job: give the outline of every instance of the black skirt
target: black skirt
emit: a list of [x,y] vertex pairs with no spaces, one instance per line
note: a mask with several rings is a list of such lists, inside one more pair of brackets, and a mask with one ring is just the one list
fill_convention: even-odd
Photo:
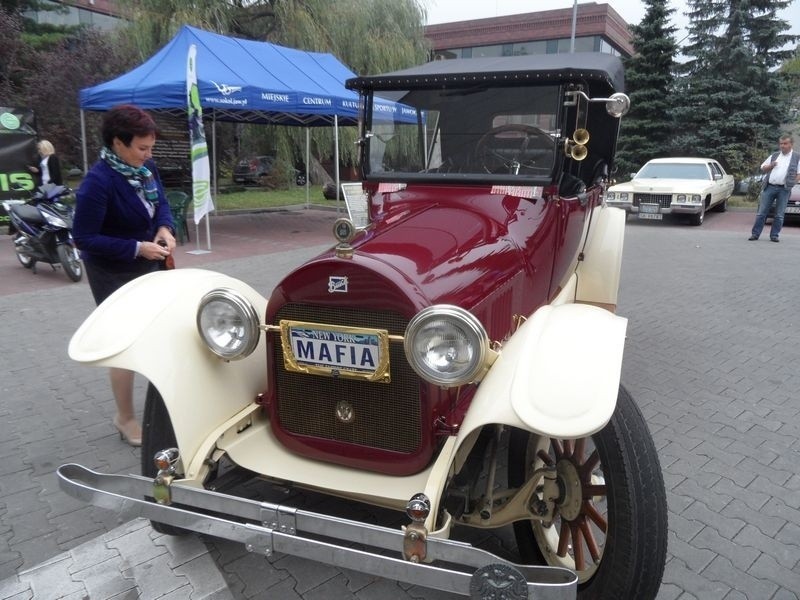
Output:
[[92,294],[97,305],[98,305],[119,288],[142,275],[158,270],[160,266],[160,261],[136,260],[132,269],[123,271],[109,268],[91,261],[83,261]]

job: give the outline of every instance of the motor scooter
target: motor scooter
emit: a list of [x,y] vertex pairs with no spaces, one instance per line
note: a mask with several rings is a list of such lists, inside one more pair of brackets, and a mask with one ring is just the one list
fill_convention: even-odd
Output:
[[59,263],[68,277],[75,282],[81,281],[83,269],[71,232],[73,219],[73,208],[60,200],[72,192],[68,187],[52,184],[45,184],[36,189],[28,201],[6,200],[2,202],[10,220],[8,233],[14,236],[14,246],[17,257],[22,266],[36,272],[36,262],[49,263],[54,270]]

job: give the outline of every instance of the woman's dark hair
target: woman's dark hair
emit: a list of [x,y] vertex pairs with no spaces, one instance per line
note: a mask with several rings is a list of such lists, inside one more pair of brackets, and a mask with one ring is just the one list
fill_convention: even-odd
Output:
[[158,129],[152,117],[142,109],[132,105],[119,105],[112,108],[104,115],[101,132],[103,141],[105,146],[111,148],[114,137],[119,138],[125,146],[129,146],[133,137],[142,137],[158,134]]

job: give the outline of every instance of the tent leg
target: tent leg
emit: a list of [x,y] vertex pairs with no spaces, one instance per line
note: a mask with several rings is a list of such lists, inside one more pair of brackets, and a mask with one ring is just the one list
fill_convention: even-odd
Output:
[[212,112],[212,146],[213,174],[212,172],[213,180],[214,197],[218,197],[218,189],[217,166],[217,151],[216,128],[216,112]]
[[81,109],[80,113],[81,133],[82,146],[83,168],[83,174],[86,175],[88,171],[88,158],[86,137],[86,133],[85,112]]
[[335,163],[334,161],[335,169],[336,199],[337,205],[337,217],[340,213],[340,186],[339,155],[339,138],[338,115],[334,115],[334,130],[335,152]]
[[306,142],[305,163],[305,167],[306,209],[310,208],[310,190],[309,171],[310,149],[310,128],[306,126]]

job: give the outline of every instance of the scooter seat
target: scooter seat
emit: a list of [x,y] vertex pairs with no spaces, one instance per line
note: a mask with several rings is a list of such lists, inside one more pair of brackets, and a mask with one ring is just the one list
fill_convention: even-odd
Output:
[[36,207],[25,204],[18,205],[11,205],[10,210],[21,219],[30,224],[36,225],[40,225],[45,223],[44,219],[39,211]]

